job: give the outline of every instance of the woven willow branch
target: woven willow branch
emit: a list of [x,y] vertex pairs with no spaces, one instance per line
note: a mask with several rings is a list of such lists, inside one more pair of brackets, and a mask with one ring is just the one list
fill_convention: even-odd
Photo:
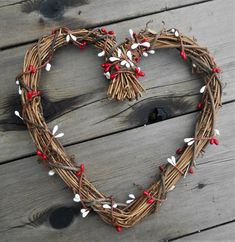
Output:
[[[115,35],[103,29],[88,30],[84,29],[70,30],[66,28],[60,28],[53,31],[49,36],[43,37],[32,48],[28,50],[25,56],[23,68],[23,72],[17,76],[22,92],[21,98],[23,110],[22,117],[27,126],[31,136],[37,148],[37,154],[43,159],[45,164],[53,168],[60,177],[75,194],[79,194],[84,208],[94,210],[105,222],[114,225],[120,232],[122,227],[126,228],[131,227],[137,223],[143,218],[156,210],[165,198],[166,194],[188,170],[190,166],[194,163],[195,159],[208,143],[214,135],[215,116],[221,104],[221,84],[217,73],[218,71],[216,64],[206,48],[201,47],[192,39],[182,34],[177,30],[173,29],[169,30],[164,29],[157,33],[147,28],[147,27],[138,34],[131,32],[131,38],[127,39],[124,43],[117,45]],[[205,85],[205,90],[202,96],[203,107],[198,118],[195,130],[194,144],[190,146],[186,146],[183,152],[179,157],[176,166],[166,164],[162,170],[160,178],[153,183],[147,190],[134,201],[128,205],[115,202],[113,198],[108,196],[97,190],[84,173],[84,167],[78,166],[66,152],[62,146],[49,129],[45,121],[41,104],[40,92],[38,89],[41,70],[51,62],[55,50],[71,42],[82,49],[88,43],[89,44],[100,50],[99,55],[105,57],[105,63],[103,66],[111,77],[110,85],[108,89],[108,97],[120,100],[129,99],[127,100],[137,99],[144,90],[137,77],[143,75],[137,65],[142,55],[153,50],[168,48],[173,48],[179,50],[181,57],[185,60],[189,60],[193,63],[195,72],[203,74]],[[105,203],[112,205],[110,209],[104,208]],[[116,203],[118,207],[112,207]],[[151,45],[143,44],[147,42]]]

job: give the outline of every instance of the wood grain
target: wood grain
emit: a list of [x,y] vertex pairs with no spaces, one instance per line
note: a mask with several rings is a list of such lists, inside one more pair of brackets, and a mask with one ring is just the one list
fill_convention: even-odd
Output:
[[[221,130],[220,146],[209,146],[204,156],[196,161],[198,165],[195,175],[191,175],[181,181],[176,187],[174,191],[169,193],[167,201],[163,205],[158,214],[154,214],[135,227],[120,234],[116,233],[113,228],[104,224],[98,217],[91,214],[84,220],[78,214],[79,206],[75,208],[72,199],[72,194],[57,177],[49,177],[46,169],[36,163],[36,156],[1,165],[0,176],[2,181],[0,185],[1,193],[1,211],[0,216],[2,241],[14,241],[17,236],[17,241],[31,241],[33,236],[35,242],[45,238],[49,241],[78,241],[105,241],[160,241],[167,240],[223,223],[234,219],[235,209],[233,205],[235,201],[235,193],[233,188],[235,183],[234,175],[234,157],[235,153],[234,146],[234,116],[231,117],[235,104],[231,103],[223,107],[216,127]],[[158,172],[158,165],[165,161],[168,156],[173,153],[190,129],[196,114],[189,114],[156,124],[127,131],[69,147],[68,152],[77,156],[77,162],[84,162],[87,169],[87,174],[98,188],[108,194],[113,195],[121,201],[125,201],[129,193],[133,193],[137,196],[154,178]],[[74,220],[68,227],[62,230],[52,229],[48,221],[51,212],[58,207],[70,207],[74,212]]]
[[[147,90],[140,102],[123,103],[106,100],[107,82],[102,75],[99,66],[102,62],[90,48],[83,52],[68,47],[58,51],[57,55],[52,64],[52,72],[45,74],[44,72],[41,81],[44,92],[43,100],[45,109],[44,113],[52,128],[57,123],[66,134],[62,141],[66,145],[80,142],[143,125],[148,122],[149,114],[157,107],[163,107],[168,114],[168,118],[195,111],[199,95],[199,89],[202,84],[198,77],[192,76],[190,67],[184,64],[175,51],[160,51],[154,56],[149,57],[149,60],[142,60],[141,67],[147,75],[141,80]],[[223,71],[222,77],[226,87],[223,92],[223,102],[234,100],[235,85],[233,81],[235,68],[233,47],[234,31],[229,28],[223,15],[215,15],[219,11],[225,13],[228,19],[233,19],[233,1],[227,1],[226,5],[220,0],[206,3],[153,15],[151,17],[155,22],[152,27],[157,30],[161,27],[160,20],[166,20],[168,26],[175,26],[176,20],[182,31],[192,36],[196,35],[202,44],[211,49]],[[19,108],[17,89],[13,79],[21,67],[24,53],[29,45],[22,47],[14,48],[0,53],[0,68],[5,71],[0,72],[1,87],[0,112],[1,116],[0,120],[1,136],[0,143],[2,150],[0,157],[1,162],[26,156],[34,153],[34,147],[26,131],[19,131],[23,128],[19,120],[13,115],[14,110]],[[116,30],[120,39],[124,39],[131,25],[136,30],[151,18],[144,17],[112,25],[109,27]],[[185,23],[185,15],[190,16]],[[14,140],[20,140],[20,149],[18,143]],[[197,18],[200,12],[200,19]]]
[[[53,28],[63,25],[73,28],[84,27],[92,27],[96,26],[124,20],[154,13],[161,11],[165,11],[172,8],[176,8],[192,4],[203,2],[203,0],[178,0],[172,1],[168,0],[164,1],[156,1],[152,0],[144,2],[140,0],[131,0],[127,1],[123,0],[114,0],[110,2],[109,0],[50,0],[36,0],[34,1],[22,1],[22,3],[8,6],[0,8],[0,21],[1,19],[0,33],[1,37],[0,42],[0,47],[5,47],[34,40],[38,38],[39,33],[44,34],[48,32]],[[13,0],[8,0],[9,4],[12,4]],[[4,0],[2,4],[4,5],[8,2]]]
[[179,242],[200,241],[214,241],[231,242],[235,240],[235,233],[234,229],[235,225],[234,223],[235,222],[231,223],[214,228],[204,231],[194,234],[193,235],[182,238],[173,241]]

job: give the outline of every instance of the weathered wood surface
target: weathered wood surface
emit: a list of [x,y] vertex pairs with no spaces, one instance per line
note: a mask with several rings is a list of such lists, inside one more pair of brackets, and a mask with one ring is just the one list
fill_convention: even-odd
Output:
[[[68,47],[58,51],[57,55],[53,62],[52,71],[41,77],[42,88],[46,94],[43,99],[46,119],[55,121],[48,123],[51,128],[56,122],[66,134],[62,141],[66,145],[79,142],[142,125],[148,122],[149,113],[153,111],[155,107],[163,107],[170,117],[184,114],[196,110],[196,105],[199,98],[198,91],[202,83],[197,77],[191,75],[189,66],[185,65],[175,51],[159,51],[155,56],[151,56],[149,60],[143,60],[141,67],[146,72],[146,76],[141,80],[147,91],[139,102],[123,103],[107,100],[106,93],[108,83],[104,78],[99,67],[102,60],[98,59],[94,50],[88,49],[83,52]],[[161,28],[160,20],[165,20],[169,26],[175,26],[175,21],[182,28],[182,32],[198,37],[202,45],[208,45],[223,70],[223,81],[226,85],[223,97],[223,103],[234,100],[235,85],[234,81],[234,60],[233,41],[235,34],[231,29],[223,15],[217,15],[217,11],[224,12],[229,19],[233,19],[233,1],[227,1],[225,6],[224,1],[214,1],[206,3],[153,15],[116,24],[109,26],[117,31],[120,40],[127,36],[129,26],[137,29],[150,19],[154,20],[153,28],[157,29]],[[13,115],[13,111],[18,108],[18,97],[16,87],[13,78],[21,68],[24,53],[30,45],[20,47],[0,52],[0,68],[5,71],[0,73],[0,79],[3,84],[0,90],[1,97],[0,104],[0,130],[1,137],[0,144],[3,148],[0,154],[0,162],[26,156],[34,152],[34,147],[26,131],[14,131],[21,128],[18,118]],[[17,138],[21,141],[21,149],[18,148],[18,143],[13,141]],[[185,24],[185,15],[191,16]],[[197,18],[200,12],[200,19]],[[15,152],[11,152],[12,148]]]
[[229,242],[233,242],[235,238],[235,229],[234,231],[235,226],[235,222],[233,222],[228,224],[214,228],[210,230],[204,231],[201,233],[197,233],[187,237],[176,240],[176,242],[180,242],[197,241],[214,241]]
[[[30,5],[30,1],[4,0],[0,4],[0,47],[4,49],[0,54],[0,161],[1,165],[0,235],[1,241],[105,241],[163,241],[167,240],[186,241],[235,241],[234,223],[222,225],[235,220],[234,167],[234,94],[235,90],[234,77],[234,43],[235,31],[232,25],[235,21],[234,10],[234,1],[230,0],[225,2],[221,0],[207,1],[194,0],[186,1],[111,1],[60,1],[58,9],[52,12],[50,7],[54,0],[38,1]],[[70,27],[107,25],[107,29],[114,29],[120,42],[124,39],[130,27],[137,31],[150,19],[154,20],[152,28],[158,30],[162,27],[161,21],[165,21],[167,27],[177,27],[184,33],[197,38],[201,45],[208,46],[223,71],[222,78],[226,86],[223,92],[223,107],[216,126],[222,133],[219,147],[209,146],[203,158],[199,158],[196,174],[181,181],[173,192],[169,193],[167,202],[163,204],[159,213],[151,216],[135,227],[120,234],[116,233],[114,229],[106,225],[95,215],[91,214],[84,220],[80,217],[79,209],[72,201],[72,194],[57,177],[48,177],[47,169],[38,164],[33,153],[35,148],[29,136],[20,122],[13,116],[13,111],[19,108],[17,89],[14,83],[14,77],[21,68],[24,54],[29,45],[23,45],[37,39],[39,34],[46,34],[55,26],[66,25]],[[105,92],[108,84],[102,75],[102,71],[99,67],[103,60],[98,59],[94,50],[88,49],[83,52],[69,47],[58,51],[56,58],[53,62],[52,71],[42,77],[43,99],[45,114],[51,128],[57,123],[66,135],[62,141],[69,153],[76,155],[76,161],[85,163],[88,175],[99,189],[108,194],[113,194],[118,200],[125,201],[130,191],[137,195],[155,179],[159,164],[165,162],[178,146],[183,145],[183,137],[190,136],[198,112],[192,113],[200,97],[197,92],[202,84],[199,78],[191,75],[189,66],[185,65],[175,51],[161,51],[141,63],[141,67],[147,75],[141,80],[147,91],[138,102],[122,103],[107,100]],[[151,113],[156,115],[155,108],[162,108],[161,118],[171,119],[143,127]],[[64,222],[74,216],[74,221],[63,230],[53,230],[51,223]],[[59,215],[59,210],[64,207],[68,209]],[[43,10],[43,4],[49,8]],[[54,214],[60,217],[53,219]],[[199,3],[191,6],[183,6]]]
[[[2,210],[0,214],[1,230],[1,241],[14,241],[17,235],[18,241],[40,241],[43,237],[50,241],[75,241],[104,241],[159,241],[171,239],[229,221],[234,220],[235,210],[235,198],[234,157],[235,153],[234,144],[234,125],[235,118],[231,114],[235,107],[235,103],[224,105],[221,111],[216,127],[221,129],[220,146],[209,146],[203,158],[199,158],[196,174],[189,176],[178,184],[173,192],[168,193],[168,198],[161,208],[158,214],[151,215],[140,224],[129,230],[124,230],[122,234],[114,233],[113,227],[107,226],[97,217],[90,214],[85,220],[76,215],[78,211],[73,207],[72,194],[57,177],[49,177],[45,169],[36,162],[36,156],[1,165],[0,176],[4,182],[0,182],[1,198],[1,206]],[[158,165],[165,161],[169,154],[173,154],[175,149],[191,128],[196,114],[189,114],[156,124],[127,131],[80,144],[68,147],[68,152],[76,155],[79,161],[83,161],[87,168],[87,174],[98,188],[108,194],[112,195],[124,202],[130,192],[137,195],[153,180],[158,172]],[[62,231],[52,229],[49,223],[51,211],[58,206],[70,207],[75,214],[75,218],[72,224]],[[48,210],[42,217],[38,215]],[[139,185],[134,187],[133,183]]]
[[[180,7],[194,3],[205,2],[202,0],[176,0],[172,1],[168,0],[164,1],[157,1],[151,0],[147,1],[137,0],[111,0],[113,1],[105,0],[53,0],[23,1],[15,1],[9,0],[9,4],[16,2],[20,3],[0,8],[0,19],[1,23],[0,28],[0,48],[38,39],[38,32],[46,33],[53,28],[63,25],[75,28],[82,27],[93,27],[132,18],[170,9]],[[6,5],[6,1],[4,0],[0,5],[0,7]]]

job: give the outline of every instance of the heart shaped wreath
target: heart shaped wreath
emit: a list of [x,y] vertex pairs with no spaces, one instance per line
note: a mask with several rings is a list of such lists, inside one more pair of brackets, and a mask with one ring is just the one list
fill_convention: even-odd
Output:
[[[114,226],[119,233],[124,228],[131,227],[147,215],[157,210],[166,197],[167,192],[173,189],[177,181],[188,173],[192,173],[196,158],[208,143],[218,145],[218,139],[219,131],[214,128],[216,114],[221,105],[221,84],[218,74],[220,70],[206,48],[200,46],[192,39],[182,34],[176,29],[163,29],[159,32],[153,31],[147,27],[138,33],[129,30],[131,37],[117,46],[115,33],[104,28],[91,30],[83,29],[71,30],[67,28],[60,28],[53,30],[51,34],[42,38],[26,53],[24,61],[23,72],[16,77],[16,82],[19,87],[22,104],[22,114],[15,110],[15,114],[25,122],[37,148],[36,154],[41,158],[45,165],[50,168],[49,175],[57,173],[74,193],[74,202],[81,202],[83,208],[81,209],[82,217],[86,217],[92,209],[106,222]],[[129,200],[125,203],[116,202],[113,197],[108,196],[98,191],[85,174],[85,164],[78,164],[67,154],[57,138],[62,137],[64,133],[57,133],[58,128],[57,124],[51,131],[48,127],[43,116],[40,96],[41,92],[38,88],[41,70],[45,68],[49,72],[55,50],[71,43],[82,49],[89,44],[99,49],[98,57],[104,57],[105,61],[102,65],[105,77],[111,80],[108,90],[108,97],[120,100],[131,100],[139,98],[144,89],[137,79],[145,74],[138,67],[141,57],[154,54],[157,49],[168,48],[174,48],[180,51],[180,55],[184,61],[191,61],[193,72],[202,74],[205,85],[200,88],[201,102],[197,105],[201,112],[196,124],[193,137],[184,139],[185,146],[176,150],[177,156],[168,157],[166,164],[160,165],[160,177],[137,198],[133,194],[129,194]]]

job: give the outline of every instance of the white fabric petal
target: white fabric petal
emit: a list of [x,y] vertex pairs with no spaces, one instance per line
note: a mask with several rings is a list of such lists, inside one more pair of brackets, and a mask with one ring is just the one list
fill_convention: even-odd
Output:
[[55,134],[55,138],[59,138],[64,136],[64,133],[60,133],[56,135]]
[[107,79],[110,79],[110,72],[107,72],[103,74],[105,75]]
[[149,50],[148,53],[151,54],[155,54],[155,50]]
[[126,60],[122,60],[124,61],[120,61],[122,62],[119,64],[123,65],[121,66],[126,65],[127,61]]
[[45,69],[46,71],[50,71],[51,67],[51,64],[49,63],[47,63]]
[[189,142],[188,141],[187,145],[190,146],[194,143],[194,140],[193,140]]
[[111,206],[107,204],[105,204],[104,203],[103,208],[106,208],[111,209]]
[[119,48],[117,49],[118,55],[119,59],[120,58],[122,54],[121,48],[120,50]]
[[74,202],[80,202],[81,200],[80,199],[80,195],[79,194],[75,194],[74,198],[73,199]]
[[139,45],[146,47],[150,47],[150,43],[148,42],[144,42]]
[[127,51],[127,56],[131,61],[132,59],[132,55],[131,51]]
[[66,42],[69,42],[70,41],[70,37],[69,33],[66,37]]
[[220,135],[220,131],[218,129],[214,129],[215,135],[221,136]]
[[108,59],[112,62],[120,60],[119,58],[115,57],[111,57]]
[[143,56],[146,57],[148,57],[148,53],[147,52],[143,52]]
[[53,176],[55,173],[55,171],[53,169],[49,171],[48,174],[49,176]]
[[132,39],[133,37],[133,33],[134,33],[132,29],[129,29],[129,32]]
[[56,133],[58,129],[58,125],[55,125],[53,128],[52,134],[54,135]]
[[168,190],[171,191],[175,189],[175,185],[174,185]]
[[179,37],[179,32],[178,31],[174,31],[176,32],[174,33],[176,37]]
[[139,45],[139,43],[135,43],[131,45],[131,49],[136,49]]
[[127,200],[126,203],[128,204],[134,201],[132,200]]
[[129,68],[130,68],[130,63],[128,62],[126,62],[126,67]]
[[82,217],[84,218],[89,214],[90,210],[86,209],[82,209],[80,210],[82,214]]
[[105,51],[104,50],[98,53],[98,57],[101,57],[105,55]]
[[77,37],[71,34],[70,35],[71,39],[74,41],[78,40],[77,39]]
[[193,140],[195,138],[186,138],[185,137],[184,142],[187,143]]
[[200,89],[200,93],[204,93],[206,86],[204,86]]
[[135,199],[135,198],[134,194],[129,194],[128,196],[133,199]]

